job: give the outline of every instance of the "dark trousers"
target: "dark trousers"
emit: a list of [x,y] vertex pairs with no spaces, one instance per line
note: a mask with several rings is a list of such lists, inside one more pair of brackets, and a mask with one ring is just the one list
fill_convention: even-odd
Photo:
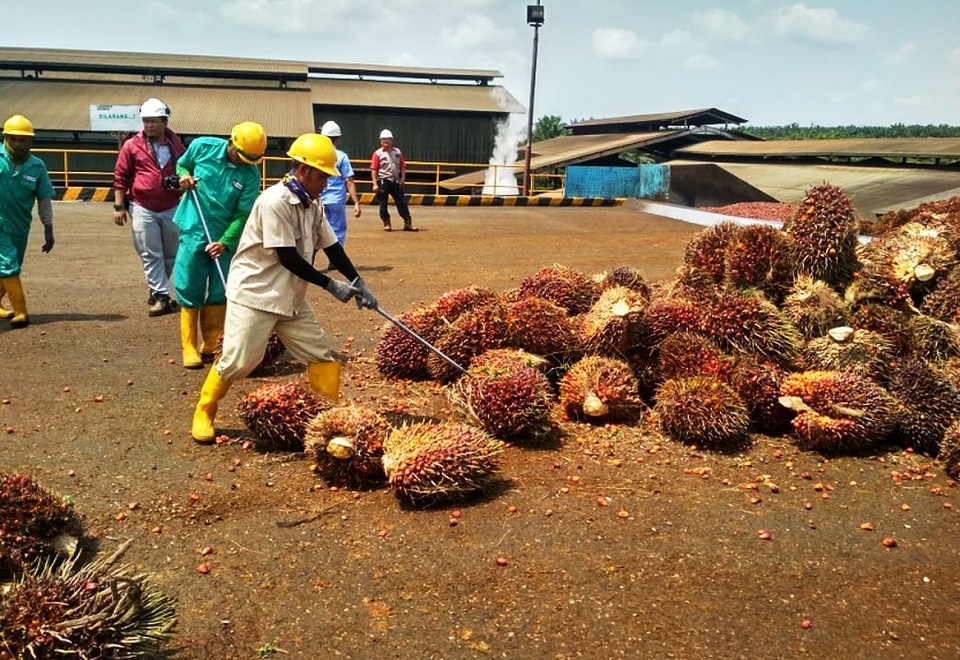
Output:
[[401,218],[407,223],[411,222],[411,217],[403,187],[397,182],[385,179],[378,180],[380,189],[379,194],[379,216],[382,222],[386,224],[390,222],[390,217],[388,207],[389,198],[392,197],[396,205],[397,211]]

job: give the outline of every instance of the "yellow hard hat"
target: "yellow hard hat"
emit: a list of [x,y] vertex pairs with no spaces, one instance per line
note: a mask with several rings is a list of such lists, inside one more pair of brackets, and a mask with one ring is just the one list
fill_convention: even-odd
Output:
[[32,123],[25,117],[21,115],[13,115],[3,124],[3,133],[6,135],[35,136]]
[[286,154],[295,161],[320,170],[331,176],[339,176],[340,172],[336,167],[336,150],[330,138],[316,133],[309,133],[298,136]]
[[267,146],[267,137],[263,127],[258,123],[247,121],[236,125],[232,128],[230,139],[240,159],[247,164],[257,164],[262,158]]

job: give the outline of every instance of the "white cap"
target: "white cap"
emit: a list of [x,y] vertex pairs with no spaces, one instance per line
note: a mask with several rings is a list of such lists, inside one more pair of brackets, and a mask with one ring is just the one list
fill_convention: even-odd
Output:
[[389,129],[383,129],[379,135],[379,139],[394,139],[394,137],[392,133]]
[[156,98],[150,98],[142,104],[140,111],[141,119],[148,118],[170,118],[170,108],[160,100]]
[[320,134],[331,138],[343,136],[339,126],[336,122],[329,120],[322,125]]

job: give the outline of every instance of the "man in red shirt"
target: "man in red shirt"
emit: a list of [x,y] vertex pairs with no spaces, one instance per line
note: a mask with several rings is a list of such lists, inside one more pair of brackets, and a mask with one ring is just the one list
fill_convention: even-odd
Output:
[[388,129],[383,129],[380,134],[380,148],[372,155],[371,164],[373,191],[379,200],[379,215],[385,231],[391,231],[392,227],[388,207],[389,197],[393,198],[399,214],[404,222],[403,230],[416,232],[418,228],[414,227],[403,189],[406,171],[405,162],[402,152],[394,146],[394,138],[392,132]]

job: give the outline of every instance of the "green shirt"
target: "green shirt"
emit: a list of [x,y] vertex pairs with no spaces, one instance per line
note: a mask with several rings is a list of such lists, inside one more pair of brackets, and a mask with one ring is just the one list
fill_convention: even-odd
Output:
[[35,200],[53,199],[54,189],[44,162],[39,158],[31,154],[24,163],[17,166],[12,162],[5,148],[0,148],[0,229],[11,235],[25,236],[29,234]]

